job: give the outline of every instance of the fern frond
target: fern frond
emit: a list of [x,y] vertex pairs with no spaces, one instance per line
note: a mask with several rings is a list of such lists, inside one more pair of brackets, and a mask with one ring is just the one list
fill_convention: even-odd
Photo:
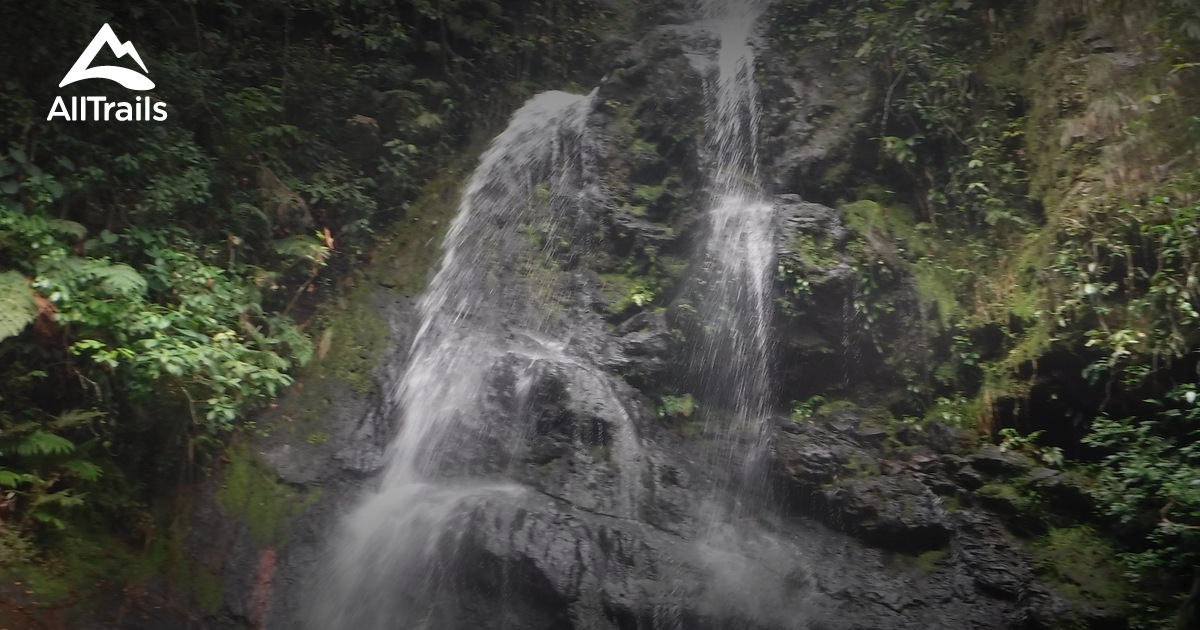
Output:
[[51,422],[51,426],[57,430],[62,430],[79,426],[106,415],[104,412],[92,410],[72,409],[64,412]]
[[147,287],[147,283],[143,276],[130,266],[120,263],[106,265],[98,274],[101,278],[101,287],[111,294],[118,295],[139,295],[144,293]]
[[23,435],[38,429],[44,425],[40,422],[34,421],[27,421],[0,429],[0,452],[3,452],[3,443],[18,441]]
[[35,319],[38,313],[38,307],[33,298],[32,291],[25,277],[18,273],[10,271],[0,273],[0,341],[20,333],[31,322]]
[[303,235],[298,235],[275,241],[272,246],[276,252],[282,256],[292,257],[310,262],[319,263],[323,262],[328,255],[329,249],[319,238]]
[[17,454],[23,456],[40,456],[69,454],[75,450],[75,446],[71,441],[59,436],[39,430],[30,434],[20,441],[16,443],[15,448]]
[[35,513],[39,511],[38,508],[49,506],[56,506],[64,508],[72,508],[82,506],[86,493],[75,493],[69,489],[65,489],[54,492],[41,494],[34,497],[30,504],[31,510]]
[[30,517],[39,522],[50,526],[60,530],[65,529],[65,523],[60,519],[53,515],[46,512],[38,511],[30,511]]
[[18,473],[8,469],[0,468],[0,487],[11,488],[16,488],[30,481],[31,475],[24,473]]
[[49,219],[47,223],[50,229],[61,235],[68,236],[80,239],[86,236],[87,230],[82,224],[73,221],[60,219]]
[[102,475],[102,469],[94,463],[84,460],[72,460],[65,463],[66,468],[74,472],[77,477],[85,481],[97,481]]
[[69,256],[54,263],[52,269],[47,270],[46,275],[56,278],[57,281],[67,283],[98,283],[101,289],[112,295],[140,295],[146,290],[147,284],[143,276],[133,268],[123,263],[113,263],[105,259],[98,259]]

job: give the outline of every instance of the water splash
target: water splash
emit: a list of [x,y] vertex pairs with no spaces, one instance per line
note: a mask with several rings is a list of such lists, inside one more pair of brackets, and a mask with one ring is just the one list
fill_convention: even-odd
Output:
[[862,344],[858,333],[864,329],[863,312],[859,307],[861,302],[861,290],[858,283],[854,283],[852,293],[846,295],[843,303],[842,318],[842,387],[849,391],[852,381],[862,371]]
[[[765,8],[755,1],[705,0],[700,7],[719,42],[715,72],[705,81],[709,110],[706,150],[710,159],[709,235],[705,250],[707,273],[701,317],[709,330],[691,364],[705,392],[716,393],[710,400],[731,412],[732,420],[723,424],[714,468],[727,472],[717,478],[719,492],[756,491],[762,472],[759,464],[764,450],[771,389],[769,370],[771,354],[771,273],[774,267],[774,209],[759,188],[757,144],[760,111],[755,80],[755,55],[752,43],[754,29]],[[743,502],[735,505],[734,516],[739,516],[750,507]]]

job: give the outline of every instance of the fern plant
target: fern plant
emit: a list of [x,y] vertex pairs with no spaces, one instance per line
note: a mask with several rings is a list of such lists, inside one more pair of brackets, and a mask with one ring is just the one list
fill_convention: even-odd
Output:
[[101,468],[81,455],[79,447],[72,441],[58,433],[79,431],[103,414],[93,411],[71,410],[45,421],[13,423],[0,416],[0,490],[17,501],[8,501],[0,509],[0,517],[9,516],[3,512],[11,509],[25,528],[37,523],[59,531],[65,527],[63,512],[82,505],[86,494],[79,487],[98,480],[102,474]]
[[32,296],[28,281],[21,274],[10,271],[0,273],[0,341],[18,334],[38,315],[38,308]]

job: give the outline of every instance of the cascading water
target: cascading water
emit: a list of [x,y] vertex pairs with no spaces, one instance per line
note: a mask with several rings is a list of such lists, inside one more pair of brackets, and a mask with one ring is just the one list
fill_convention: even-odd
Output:
[[753,29],[764,9],[757,1],[706,0],[700,7],[720,41],[715,74],[706,81],[706,96],[709,102],[707,150],[710,157],[709,237],[706,246],[707,278],[701,315],[709,331],[694,355],[692,367],[704,391],[713,393],[711,400],[724,407],[732,418],[719,430],[717,459],[710,464],[718,471],[718,492],[744,495],[734,507],[734,518],[751,509],[749,497],[758,491],[770,395],[771,313],[771,273],[774,267],[774,211],[759,189],[757,145],[759,114],[754,73],[755,56],[751,43]]
[[[1008,548],[954,547],[946,566],[929,575],[794,514],[815,504],[873,532],[908,531],[925,541],[956,528],[925,480],[932,466],[905,466],[921,477],[841,478],[860,454],[876,463],[874,446],[846,415],[848,428],[817,423],[771,426],[775,248],[792,255],[793,234],[842,248],[849,235],[833,211],[791,196],[769,197],[759,184],[755,30],[769,0],[697,0],[698,21],[657,27],[615,59],[612,75],[590,96],[546,93],[528,101],[482,157],[464,192],[438,271],[423,295],[405,369],[386,390],[387,415],[399,424],[377,480],[337,529],[316,579],[275,598],[290,617],[275,626],[335,630],[561,630],[795,630],[811,627],[989,627],[1007,611],[1024,620],[1027,610],[993,602],[958,577]],[[855,370],[859,297],[853,295],[842,312],[848,372]],[[295,576],[311,567],[311,548],[294,545],[279,562]],[[825,331],[836,328],[836,304],[822,303],[812,322],[823,349]],[[845,255],[838,254],[820,299],[840,291]],[[295,538],[313,541],[330,510],[319,508]],[[811,334],[789,324],[783,331],[789,354]],[[357,487],[357,480],[340,473],[331,488]],[[407,303],[397,303],[392,322],[409,321]],[[763,119],[776,129],[783,114],[768,107]],[[362,442],[349,434],[344,452],[358,455]],[[684,391],[699,399],[699,406],[673,404]],[[880,499],[895,489],[905,498],[895,507]],[[323,507],[347,500],[330,491]]]
[[[595,376],[596,369],[569,354],[571,331],[556,320],[533,294],[551,290],[516,273],[529,256],[531,224],[545,232],[543,255],[550,257],[586,190],[588,165],[586,120],[594,98],[549,91],[530,100],[484,154],[463,195],[458,214],[446,238],[441,266],[420,302],[420,322],[405,371],[388,395],[402,426],[387,452],[380,488],[347,518],[332,551],[333,561],[321,581],[310,618],[312,627],[365,629],[439,627],[458,606],[454,581],[455,549],[464,533],[464,518],[479,503],[519,495],[523,487],[505,481],[479,482],[480,475],[451,461],[461,441],[479,440],[488,430],[483,404],[497,372],[513,367],[519,397],[547,364],[573,373],[576,381]],[[640,455],[627,412],[600,383],[589,390],[602,393],[590,403],[627,423],[613,429],[613,450],[624,484],[610,510],[631,515],[638,490]]]
[[[574,348],[575,327],[600,326],[594,314],[561,318],[547,305],[562,288],[542,286],[529,264],[532,231],[539,233],[543,259],[551,258],[561,243],[582,257],[592,245],[575,224],[589,195],[597,195],[589,149],[588,119],[595,97],[552,92],[530,99],[483,156],[465,191],[458,214],[446,238],[442,263],[420,303],[420,321],[406,369],[388,394],[401,428],[387,452],[379,488],[345,519],[308,615],[311,627],[356,629],[474,627],[460,612],[472,607],[470,592],[505,590],[507,578],[481,586],[473,569],[484,555],[466,553],[481,528],[515,539],[530,505],[563,498],[510,476],[503,463],[488,468],[489,457],[458,456],[488,443],[498,425],[509,425],[502,457],[520,458],[535,429],[540,384],[558,378],[576,408],[567,415],[603,425],[590,466],[610,469],[611,489],[589,471],[578,488],[561,488],[572,509],[632,526],[641,520],[649,464],[613,375],[596,366],[592,348]],[[758,116],[751,34],[763,8],[756,3],[709,0],[701,7],[705,27],[720,38],[715,70],[707,80],[708,227],[701,278],[706,333],[690,359],[693,373],[710,400],[732,419],[719,427],[713,457],[702,463],[717,483],[693,515],[696,526],[688,563],[703,570],[704,607],[749,618],[783,616],[791,626],[799,620],[792,581],[798,570],[769,535],[744,529],[737,521],[762,513],[754,498],[727,509],[715,507],[731,497],[759,495],[770,393],[770,288],[774,241],[773,209],[756,185]],[[682,628],[688,625],[677,602],[645,603],[655,610],[653,628]],[[527,627],[517,613],[510,618],[487,618],[486,627]],[[580,592],[575,605],[601,605],[598,592]],[[588,564],[593,587],[606,579],[605,569]],[[507,413],[496,413],[495,398],[513,398]],[[588,556],[578,540],[572,557]],[[611,541],[589,549],[601,554]]]

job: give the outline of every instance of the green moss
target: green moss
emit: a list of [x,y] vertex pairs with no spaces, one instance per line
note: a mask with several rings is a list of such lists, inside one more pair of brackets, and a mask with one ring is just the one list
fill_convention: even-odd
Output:
[[961,316],[953,278],[947,278],[948,273],[943,267],[936,264],[928,258],[922,258],[914,263],[911,268],[918,296],[925,302],[937,305],[938,320],[943,330],[949,330]]
[[841,206],[841,211],[848,226],[859,234],[868,234],[873,228],[904,242],[918,252],[922,251],[920,240],[914,238],[918,233],[918,223],[914,211],[908,206],[901,204],[882,205],[873,200],[862,200]]
[[840,261],[837,253],[830,244],[823,240],[819,240],[812,235],[797,231],[790,240],[787,247],[788,251],[796,255],[807,268],[827,268],[835,265]]
[[244,446],[236,446],[228,452],[229,463],[222,473],[221,485],[216,495],[218,502],[231,514],[243,520],[247,527],[252,540],[258,544],[280,546],[287,543],[287,524],[320,497],[321,489],[315,489],[306,493],[291,487],[281,481],[273,470],[262,461],[261,457]]
[[665,192],[664,185],[640,185],[635,187],[632,193],[632,199],[643,206],[649,205],[659,199]]
[[298,422],[292,429],[307,437],[321,432],[320,421],[332,408],[333,403],[348,391],[361,395],[367,394],[373,386],[373,371],[379,364],[388,343],[390,328],[387,322],[372,306],[382,289],[414,295],[420,292],[440,256],[440,242],[457,209],[459,180],[462,170],[457,166],[448,168],[428,185],[420,199],[407,208],[405,217],[394,226],[390,235],[382,239],[372,257],[373,261],[363,273],[356,286],[340,299],[325,304],[315,319],[315,359],[301,374],[289,395],[282,400],[281,416]]
[[915,563],[917,567],[927,574],[932,574],[938,571],[939,566],[949,553],[948,549],[937,549],[928,551],[916,556]]
[[606,310],[613,315],[619,315],[635,308],[642,308],[653,302],[656,296],[656,289],[653,279],[647,278],[639,278],[621,274],[599,274],[600,292],[608,303]]
[[983,413],[983,403],[980,397],[969,398],[963,397],[956,398],[940,398],[927,410],[922,422],[938,421],[957,428],[966,429],[972,429],[976,428]]
[[688,260],[683,258],[670,256],[663,256],[658,259],[658,266],[666,277],[672,280],[676,280],[682,277],[690,264]]
[[1010,483],[992,481],[974,491],[973,496],[978,503],[1004,516],[1007,523],[1016,532],[1023,535],[1036,535],[1045,529],[1045,510],[1041,497],[1032,491],[1024,490]]
[[1051,530],[1032,545],[1036,571],[1068,597],[1099,606],[1107,610],[1126,607],[1132,588],[1120,573],[1117,555],[1112,546],[1090,527],[1080,526]]
[[630,155],[637,159],[658,159],[658,151],[655,145],[641,138],[634,138],[629,148]]
[[201,610],[210,614],[214,614],[219,610],[223,597],[223,582],[220,575],[215,571],[206,567],[196,568],[193,575],[192,592]]
[[618,207],[619,210],[627,213],[633,216],[641,218],[645,217],[647,213],[647,209],[645,205],[640,205],[628,203],[621,203]]
[[440,258],[442,240],[457,211],[460,198],[459,190],[470,161],[464,158],[443,171],[426,185],[420,197],[405,208],[404,217],[393,226],[372,257],[373,263],[367,272],[368,278],[385,287],[395,289],[409,295],[416,295],[423,290],[434,266]]
[[862,427],[871,427],[887,429],[891,432],[903,427],[903,423],[895,418],[893,414],[885,408],[877,406],[862,407],[859,413],[860,420]]
[[[320,329],[314,336],[317,340],[316,359],[301,379],[311,386],[313,381],[333,381],[320,397],[327,398],[345,385],[358,394],[366,394],[372,386],[372,373],[386,347],[389,329],[386,321],[371,306],[379,286],[413,296],[423,290],[434,266],[440,257],[440,244],[457,209],[463,165],[457,164],[447,168],[426,186],[420,198],[406,208],[405,215],[380,242],[372,256],[373,262],[364,272],[363,281],[341,299],[324,307],[318,318]],[[296,414],[311,413],[321,408],[321,400],[301,394]]]
[[937,572],[940,565],[949,554],[949,549],[935,549],[915,555],[902,552],[889,554],[886,559],[890,565],[900,568],[917,569],[926,574],[933,574]]
[[707,420],[697,416],[689,419],[680,426],[679,430],[682,437],[689,439],[696,438],[702,436],[707,426]]
[[814,417],[830,417],[851,410],[855,410],[859,407],[853,402],[844,400],[836,400],[824,403],[817,408],[814,413]]
[[870,457],[860,460],[858,456],[852,451],[847,456],[841,467],[842,472],[854,478],[867,478],[876,477],[881,474],[881,469],[877,460]]
[[696,410],[698,405],[691,394],[684,394],[680,396],[663,396],[660,400],[660,404],[657,411],[660,418],[681,418],[686,419],[692,417]]
[[179,497],[166,530],[167,536],[156,539],[156,544],[160,544],[165,548],[166,568],[163,574],[169,579],[172,588],[184,593],[197,605],[199,610],[208,613],[216,613],[223,598],[223,582],[219,567],[223,565],[219,544],[214,544],[197,557],[185,547],[193,507],[191,496],[185,493]]
[[594,462],[607,462],[611,460],[611,450],[608,444],[600,444],[593,446],[589,451]]
[[29,540],[13,525],[0,521],[0,570],[10,567],[23,565],[32,561],[36,554],[36,549],[33,543]]
[[976,496],[983,499],[987,499],[1005,503],[1014,507],[1018,508],[1024,505],[1027,499],[1015,486],[1009,484],[998,482],[992,482],[981,487],[974,492]]
[[341,309],[327,318],[329,323],[319,336],[317,358],[307,376],[320,380],[333,378],[344,382],[357,394],[367,394],[373,385],[372,372],[379,362],[386,345],[389,329],[385,320],[369,306],[371,290],[367,288],[354,291],[345,301],[359,306]]

